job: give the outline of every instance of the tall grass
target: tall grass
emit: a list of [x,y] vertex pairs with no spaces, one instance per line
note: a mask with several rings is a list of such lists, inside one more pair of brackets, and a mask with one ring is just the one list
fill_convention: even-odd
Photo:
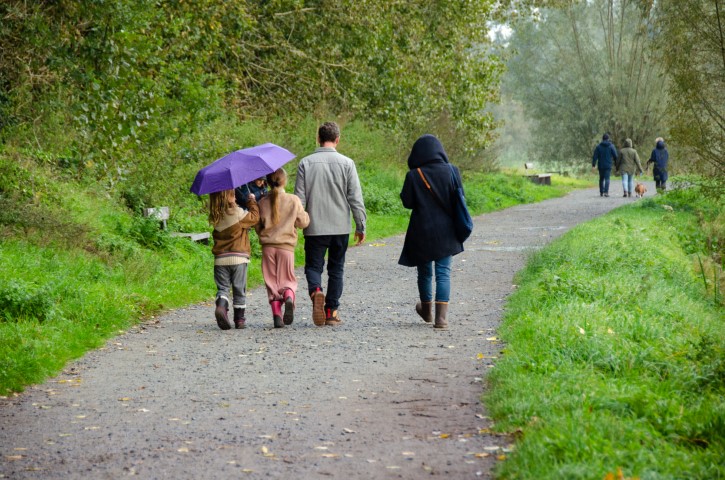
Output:
[[691,203],[676,203],[672,212],[650,199],[618,210],[575,229],[533,257],[517,279],[519,290],[510,298],[500,333],[505,345],[505,353],[490,375],[490,392],[484,397],[501,432],[523,431],[514,453],[496,470],[500,479],[602,479],[621,468],[626,478],[710,479],[725,478],[725,326],[722,305],[707,291],[693,265],[694,250],[707,248],[704,242],[693,239],[700,220]]

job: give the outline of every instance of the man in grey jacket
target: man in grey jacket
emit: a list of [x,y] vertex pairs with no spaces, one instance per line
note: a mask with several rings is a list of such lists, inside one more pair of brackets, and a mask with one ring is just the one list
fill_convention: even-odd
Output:
[[[310,218],[310,223],[303,231],[305,239],[305,274],[313,307],[313,321],[315,325],[339,325],[341,321],[338,315],[339,301],[343,288],[344,265],[351,227],[351,214],[356,226],[354,237],[358,246],[365,240],[366,212],[355,162],[335,151],[340,139],[340,127],[332,121],[319,126],[317,140],[319,146],[314,153],[299,161],[294,191],[301,201]],[[322,287],[322,276],[326,253],[328,258],[328,288],[325,296]]]

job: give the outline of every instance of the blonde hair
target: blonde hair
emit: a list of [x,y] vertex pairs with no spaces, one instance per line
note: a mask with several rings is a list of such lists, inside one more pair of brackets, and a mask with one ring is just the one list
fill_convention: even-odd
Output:
[[656,144],[661,141],[663,141],[665,140],[661,137],[657,137],[655,140],[655,144]]
[[226,190],[218,192],[214,192],[210,194],[209,203],[209,213],[208,220],[211,225],[216,225],[221,221],[228,206],[227,197],[235,190]]
[[272,225],[278,224],[279,218],[279,207],[278,200],[280,193],[284,192],[285,187],[287,183],[287,174],[283,168],[280,168],[267,176],[267,181],[270,187],[270,194],[269,192],[271,210],[272,214],[271,217]]

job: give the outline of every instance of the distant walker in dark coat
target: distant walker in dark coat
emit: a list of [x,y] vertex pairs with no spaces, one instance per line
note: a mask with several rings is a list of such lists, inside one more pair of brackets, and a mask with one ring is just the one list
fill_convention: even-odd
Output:
[[600,196],[609,197],[609,189],[611,172],[615,161],[617,160],[617,151],[613,144],[610,142],[609,135],[605,133],[602,138],[602,140],[597,146],[594,151],[592,159],[592,168],[598,168],[599,174],[599,182]]
[[659,137],[656,140],[656,147],[652,151],[651,155],[647,163],[648,168],[650,163],[654,163],[653,171],[653,175],[658,193],[663,193],[666,189],[666,183],[668,179],[668,173],[667,169],[668,165],[669,155],[664,142],[663,138]]
[[[451,175],[456,175],[460,186],[462,183],[458,169],[451,166],[441,142],[434,135],[423,135],[414,144],[408,160],[409,171],[406,175],[400,197],[405,208],[412,210],[399,263],[405,266],[417,267],[417,281],[420,300],[416,305],[416,312],[427,322],[433,321],[432,310],[433,299],[432,280],[435,271],[435,328],[446,328],[448,307],[450,292],[450,275],[453,256],[463,251],[463,245],[455,236],[452,215],[453,211],[452,200],[455,193]],[[426,185],[426,180],[437,197],[438,202]]]

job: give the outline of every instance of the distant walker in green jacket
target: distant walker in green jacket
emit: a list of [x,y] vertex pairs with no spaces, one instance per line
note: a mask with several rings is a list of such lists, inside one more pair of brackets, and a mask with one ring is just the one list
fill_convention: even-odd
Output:
[[634,186],[634,176],[643,174],[643,171],[637,151],[633,148],[632,140],[628,138],[624,140],[624,146],[621,150],[616,160],[616,171],[621,174],[624,194],[623,197],[632,197]]

